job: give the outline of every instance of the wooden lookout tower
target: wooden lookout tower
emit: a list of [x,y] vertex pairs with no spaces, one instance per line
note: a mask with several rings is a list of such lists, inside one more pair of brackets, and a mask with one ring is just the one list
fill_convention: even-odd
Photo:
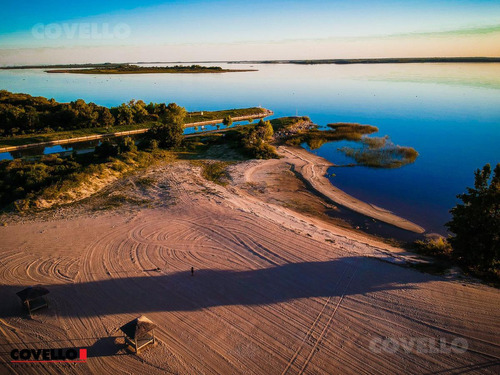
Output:
[[31,317],[32,312],[45,307],[48,307],[48,302],[45,297],[50,292],[46,288],[39,286],[31,286],[16,293],[21,300],[23,304],[27,309]]
[[120,330],[124,333],[125,337],[125,343],[133,347],[136,353],[141,349],[145,347],[150,344],[155,344],[155,339],[154,330],[157,326],[150,320],[146,316],[141,316],[133,320],[120,327]]

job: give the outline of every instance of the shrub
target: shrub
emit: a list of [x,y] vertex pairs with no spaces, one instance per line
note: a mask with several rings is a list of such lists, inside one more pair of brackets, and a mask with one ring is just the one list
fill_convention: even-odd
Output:
[[183,138],[183,126],[178,124],[169,124],[155,123],[149,130],[147,134],[152,140],[156,140],[159,146],[165,148],[172,148],[179,147],[182,142]]
[[135,143],[132,138],[128,137],[126,137],[122,139],[122,140],[119,144],[119,153],[128,152],[135,152],[137,151],[137,147],[135,144]]
[[221,162],[213,162],[209,163],[203,163],[202,176],[206,179],[216,183],[220,185],[227,185],[227,181],[228,175],[227,170],[226,172],[227,163]]
[[96,147],[94,153],[96,155],[100,158],[105,158],[117,156],[119,152],[118,148],[109,140],[104,140],[101,144]]
[[249,156],[259,159],[264,159],[277,158],[278,156],[275,148],[267,143],[273,136],[273,129],[271,123],[268,121],[265,122],[261,120],[257,126],[245,134],[241,139],[241,143],[244,149]]
[[431,238],[424,240],[420,240],[414,241],[418,252],[425,255],[436,256],[444,256],[448,257],[451,253],[452,249],[450,243],[443,237],[440,236],[436,238]]

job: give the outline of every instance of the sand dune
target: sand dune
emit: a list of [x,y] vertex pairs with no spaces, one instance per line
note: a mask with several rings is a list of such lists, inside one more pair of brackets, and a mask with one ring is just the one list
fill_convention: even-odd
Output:
[[[151,208],[131,209],[126,207],[100,215],[68,215],[48,221],[37,220],[0,227],[0,340],[2,351],[0,367],[2,373],[37,373],[111,374],[124,373],[239,374],[399,374],[441,372],[499,373],[500,362],[500,293],[496,289],[425,274],[387,262],[403,263],[414,260],[414,256],[402,250],[276,205],[265,203],[244,191],[245,177],[258,162],[242,163],[232,170],[233,182],[225,188],[203,180],[197,169],[185,163],[160,166],[145,173],[157,180],[145,193],[154,203]],[[28,347],[88,347],[88,363],[75,365],[39,364],[27,367],[10,365],[10,349]],[[118,327],[143,313],[158,325],[158,345],[135,356],[122,349]],[[374,340],[421,338],[451,341],[458,337],[466,339],[469,347],[465,353],[423,353],[416,350],[388,352],[373,346]],[[26,318],[14,292],[31,284],[42,284],[50,290],[50,309],[38,311],[32,319]],[[189,271],[192,266],[196,269],[193,278]]]

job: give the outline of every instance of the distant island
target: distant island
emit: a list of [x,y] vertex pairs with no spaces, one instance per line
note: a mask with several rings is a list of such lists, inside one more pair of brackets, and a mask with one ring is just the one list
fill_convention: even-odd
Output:
[[257,71],[246,69],[224,69],[218,66],[184,65],[179,65],[163,67],[158,66],[148,67],[125,63],[119,64],[106,63],[104,64],[79,64],[57,65],[33,65],[29,66],[7,67],[1,69],[48,69],[46,73],[62,73],[85,74],[123,74],[174,73],[220,73]]
[[103,66],[98,67],[77,69],[73,68],[69,69],[61,69],[47,70],[46,73],[63,73],[86,74],[128,74],[175,73],[215,73],[238,72],[254,71],[256,70],[230,69],[224,69],[218,66],[212,66],[208,67],[199,65],[191,65],[189,66],[179,65],[164,67],[160,67],[156,66],[152,67],[146,67],[129,64],[119,64],[121,65]]
[[340,65],[345,64],[387,64],[422,63],[500,63],[500,57],[429,57],[427,58],[373,58],[351,59],[322,59],[300,60],[273,60],[251,61],[234,61],[229,63],[239,63],[270,64],[301,64],[305,65],[328,64],[336,64]]

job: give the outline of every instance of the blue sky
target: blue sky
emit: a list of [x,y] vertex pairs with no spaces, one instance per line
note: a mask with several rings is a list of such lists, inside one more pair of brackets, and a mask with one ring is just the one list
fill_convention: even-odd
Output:
[[[22,59],[29,60],[49,51],[53,51],[53,59],[68,59],[68,50],[76,58],[114,60],[113,56],[133,61],[146,60],[142,57],[174,60],[191,59],[205,59],[199,46],[211,47],[210,60],[220,55],[220,59],[358,57],[370,57],[379,51],[385,55],[398,56],[419,55],[435,56],[441,51],[449,55],[500,55],[498,44],[493,42],[500,36],[500,0],[412,1],[375,0],[326,1],[322,0],[300,1],[271,0],[265,1],[206,1],[202,0],[166,1],[145,0],[141,2],[122,0],[68,2],[57,0],[52,2],[26,1],[21,4],[9,2],[3,5],[0,26],[0,51],[4,56],[0,58],[0,63]],[[47,26],[57,24],[59,34],[52,38],[46,37]],[[113,37],[114,32],[124,25],[129,33]],[[111,31],[107,37],[99,37],[105,28]],[[88,24],[92,24],[96,33],[88,34]],[[124,55],[124,48],[129,48],[129,53]],[[199,52],[195,53],[193,46],[197,46]],[[273,46],[278,45],[273,55]]]

